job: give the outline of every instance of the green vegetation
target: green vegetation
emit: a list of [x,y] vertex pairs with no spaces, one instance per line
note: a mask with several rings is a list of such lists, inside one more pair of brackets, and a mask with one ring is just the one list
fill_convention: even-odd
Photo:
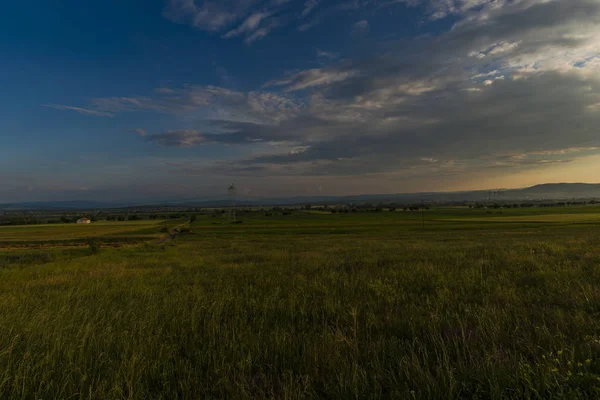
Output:
[[90,224],[68,224],[34,225],[0,226],[0,243],[24,241],[26,242],[50,240],[65,240],[86,238],[96,236],[105,236],[125,233],[129,235],[136,233],[155,233],[157,229],[153,229],[144,231],[143,229],[157,225],[158,221],[110,222],[103,221]]
[[[162,222],[105,222],[96,225],[48,227],[0,228],[0,398],[15,398],[317,398],[599,398],[600,386],[600,206],[495,210],[459,208],[432,209],[425,212],[425,229],[421,229],[421,212],[399,210],[376,213],[326,213],[310,211],[238,213],[241,224],[230,224],[225,216],[198,215],[189,232],[163,244],[155,244]],[[103,238],[127,237],[147,236],[145,242],[117,248],[103,247]],[[83,240],[84,245],[71,248],[52,247],[60,237]],[[29,238],[33,241],[47,240],[48,246],[19,248]],[[81,234],[85,228],[97,229],[91,234]]]

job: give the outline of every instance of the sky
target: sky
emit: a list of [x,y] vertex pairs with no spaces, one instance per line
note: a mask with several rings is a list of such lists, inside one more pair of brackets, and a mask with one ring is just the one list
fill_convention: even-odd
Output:
[[547,182],[600,182],[600,0],[91,0],[32,1],[4,3],[0,19],[0,202],[84,200],[111,201],[155,201],[223,196],[232,182],[245,197],[268,197],[393,193],[522,187]]

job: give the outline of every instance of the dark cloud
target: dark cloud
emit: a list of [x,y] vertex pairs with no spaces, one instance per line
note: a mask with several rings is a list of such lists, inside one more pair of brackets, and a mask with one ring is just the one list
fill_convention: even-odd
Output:
[[[600,113],[592,111],[592,106],[599,102],[600,84],[596,81],[589,81],[576,73],[564,74],[546,71],[518,80],[500,80],[475,92],[460,90],[436,90],[417,96],[410,96],[400,103],[389,107],[383,106],[370,113],[365,120],[358,123],[336,123],[329,120],[328,137],[324,140],[306,140],[301,143],[310,147],[305,151],[292,154],[269,155],[246,160],[245,163],[288,164],[307,162],[316,160],[336,163],[342,158],[347,167],[346,174],[358,171],[364,172],[364,159],[372,157],[379,162],[379,170],[384,171],[404,163],[412,164],[421,157],[434,157],[445,160],[482,158],[493,154],[506,153],[533,152],[542,149],[563,149],[579,145],[598,145],[597,127],[600,122]],[[407,116],[419,121],[426,121],[421,124],[408,121]],[[287,124],[294,126],[294,120],[289,120]]]

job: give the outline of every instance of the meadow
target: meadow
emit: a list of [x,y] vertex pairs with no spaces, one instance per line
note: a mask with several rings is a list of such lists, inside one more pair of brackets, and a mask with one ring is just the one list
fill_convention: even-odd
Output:
[[27,243],[49,241],[63,241],[94,237],[117,235],[148,234],[156,236],[157,230],[153,228],[157,225],[157,221],[132,221],[120,222],[100,221],[90,225],[82,224],[64,224],[30,225],[0,226],[0,243],[8,243],[23,242]]
[[[241,224],[229,224],[225,216],[199,215],[187,234],[157,245],[161,222],[103,222],[86,226],[0,227],[0,399],[98,399],[343,398],[446,399],[599,398],[600,390],[600,206],[571,207],[514,209],[490,212],[481,209],[437,208],[426,211],[424,229],[419,211],[328,214],[297,210],[290,215],[238,214]],[[88,244],[94,237],[102,243],[97,249]],[[110,246],[113,240],[129,245]]]

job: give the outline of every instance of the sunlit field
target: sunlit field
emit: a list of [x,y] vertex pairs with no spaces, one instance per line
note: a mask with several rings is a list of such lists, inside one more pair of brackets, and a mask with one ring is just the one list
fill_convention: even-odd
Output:
[[[67,225],[0,228],[0,244],[47,241],[44,248],[0,249],[0,398],[132,398],[136,399],[209,398],[541,398],[599,398],[600,388],[600,207],[572,207],[493,210],[439,207],[422,213],[408,211],[330,214],[296,211],[291,215],[237,214],[242,223],[230,224],[225,216],[199,215],[190,232],[159,245],[161,222],[104,222],[85,226]],[[60,248],[61,240],[101,237],[136,237],[129,246]]]
[[[142,234],[150,233],[154,234],[158,232],[154,227],[157,225],[158,221],[137,221],[115,222],[102,221],[91,224],[59,224],[35,225],[0,226],[0,243],[26,241],[24,242],[35,241],[62,240],[76,239],[114,235],[121,235],[125,234],[129,235],[137,233]],[[149,230],[144,228],[152,228]]]

